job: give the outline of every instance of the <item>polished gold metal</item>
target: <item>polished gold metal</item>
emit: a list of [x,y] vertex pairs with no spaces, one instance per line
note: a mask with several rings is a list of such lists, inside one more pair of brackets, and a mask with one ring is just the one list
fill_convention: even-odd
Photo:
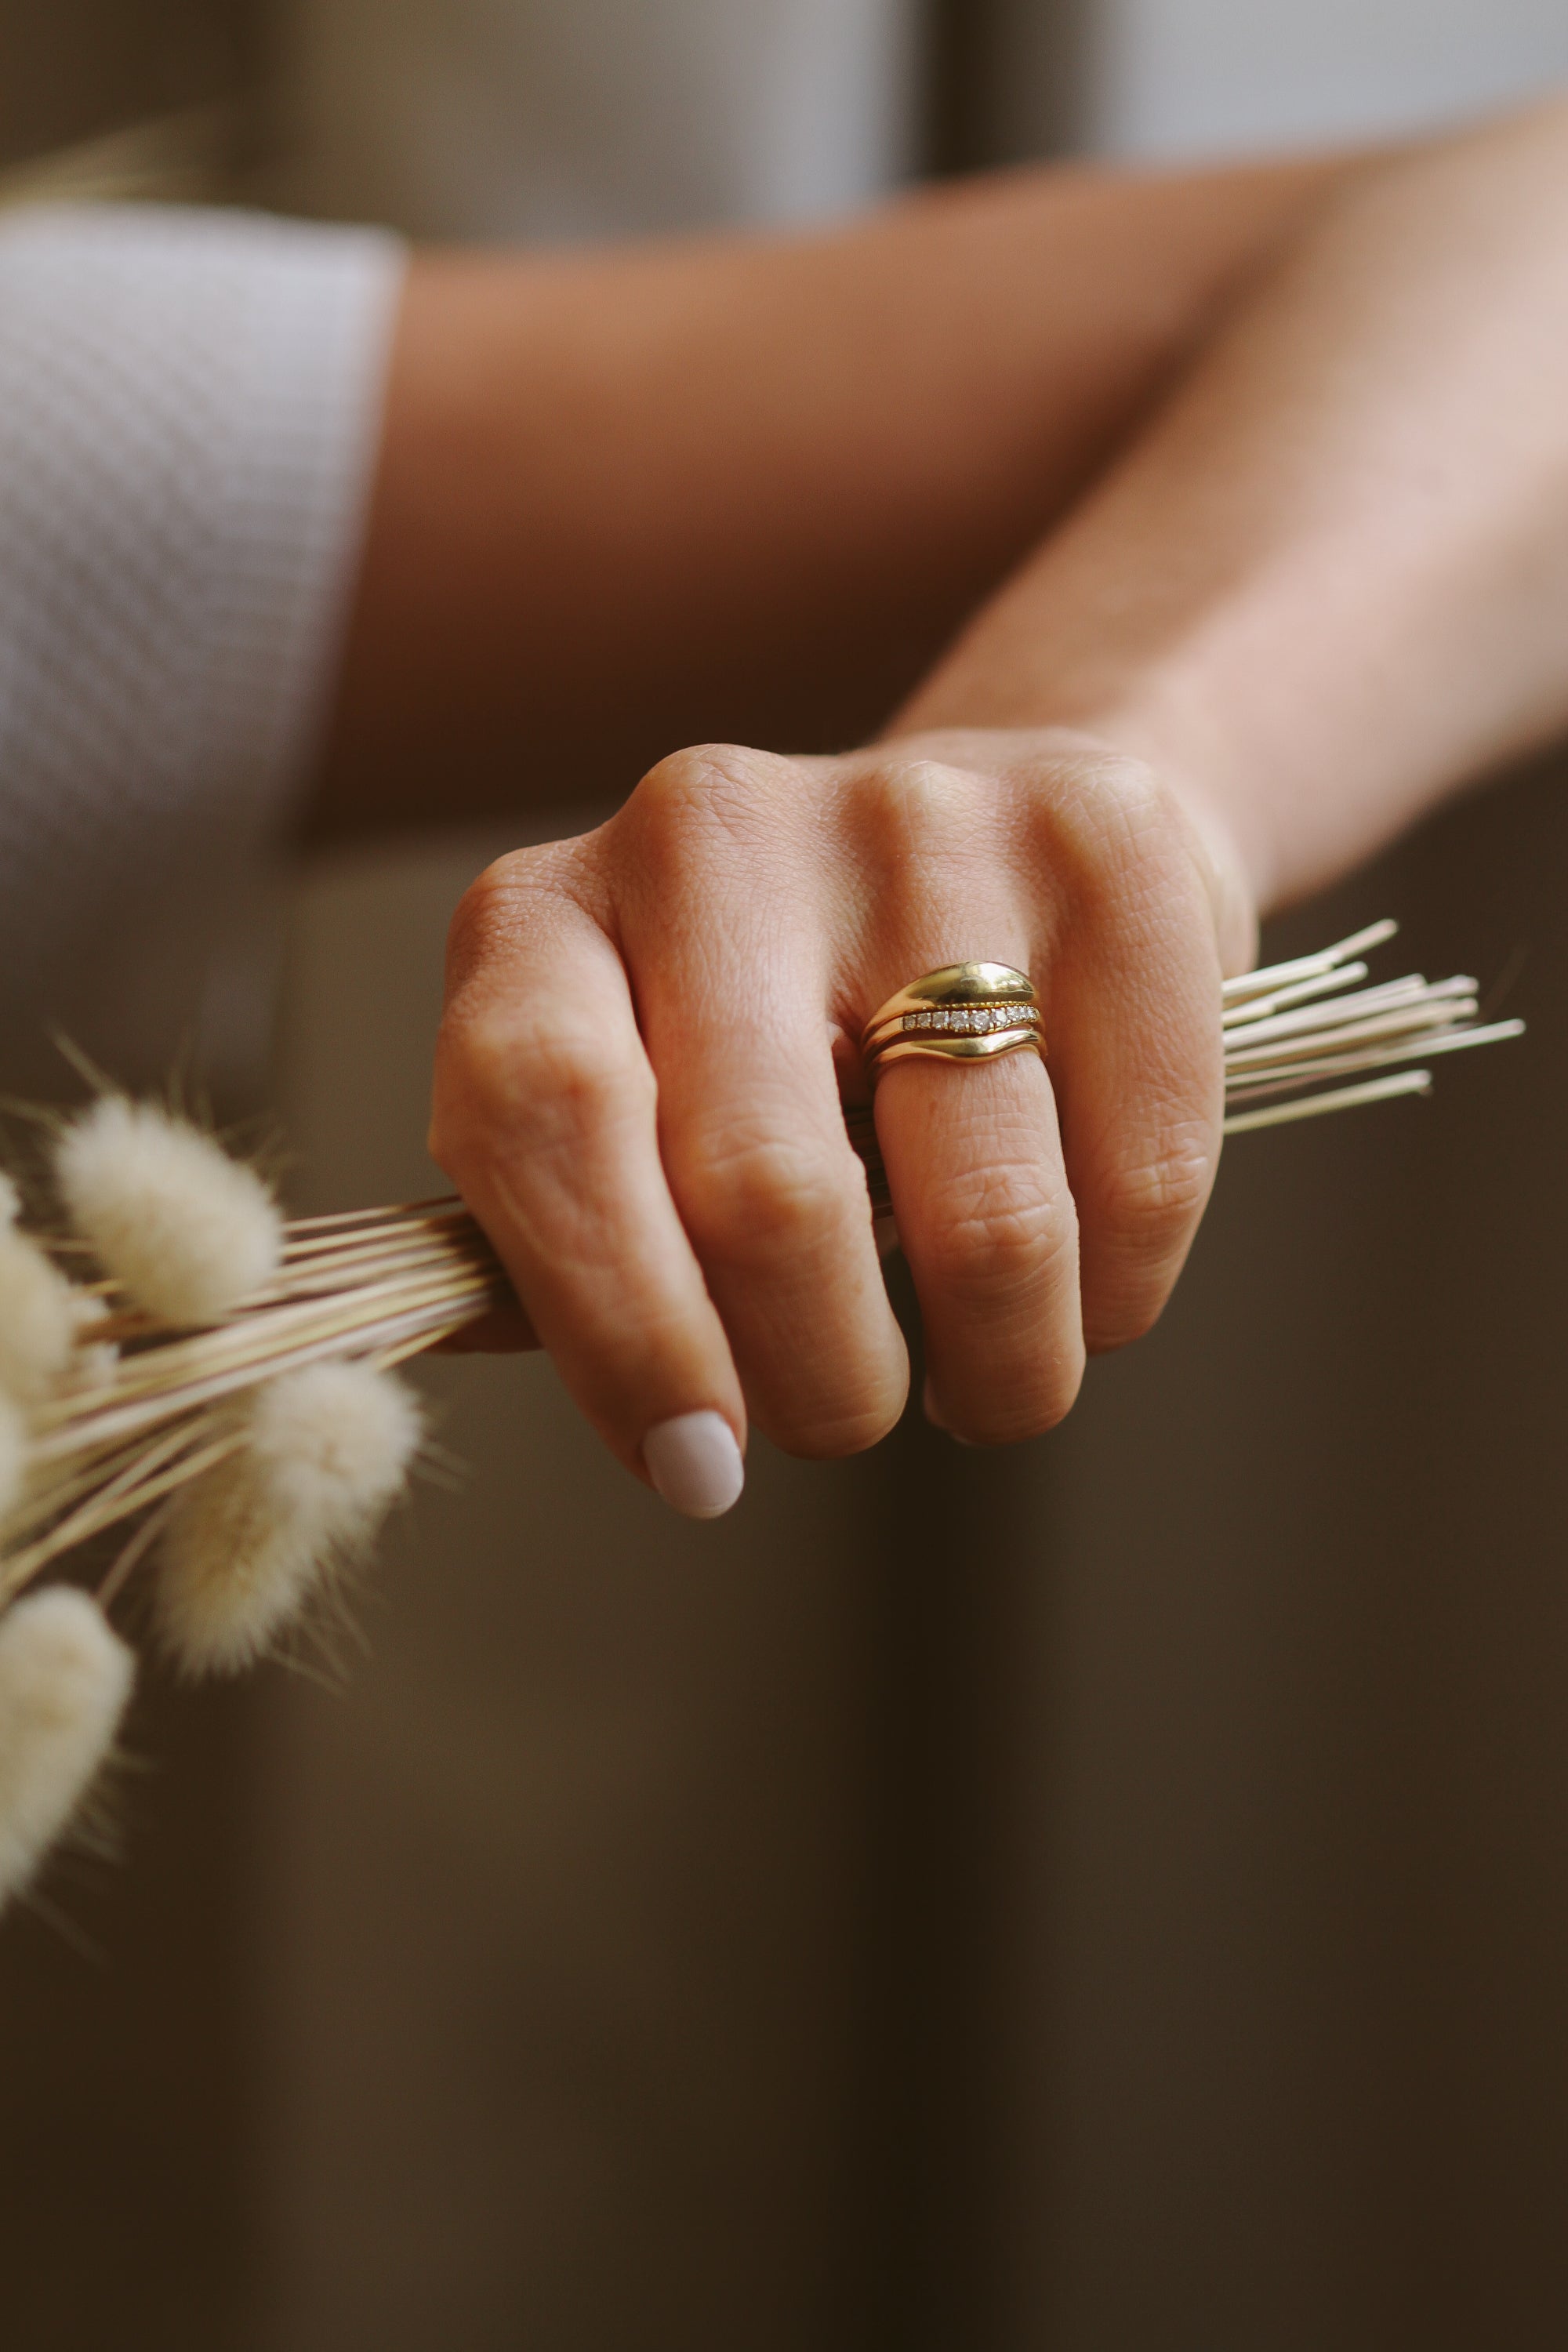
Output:
[[1004,964],[977,961],[940,968],[906,985],[888,1000],[866,1024],[861,1042],[862,1062],[872,1079],[890,1062],[916,1057],[973,1062],[990,1060],[1018,1050],[1034,1050],[1044,1059],[1046,1051],[1037,993],[1026,973]]

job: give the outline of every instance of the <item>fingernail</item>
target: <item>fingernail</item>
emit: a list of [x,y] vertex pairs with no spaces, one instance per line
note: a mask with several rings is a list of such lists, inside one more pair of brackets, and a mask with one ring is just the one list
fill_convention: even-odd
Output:
[[678,1416],[655,1426],[646,1436],[643,1447],[644,1460],[658,1493],[679,1512],[696,1517],[713,1518],[728,1511],[739,1498],[745,1480],[741,1451],[728,1422],[717,1411],[702,1410]]
[[975,1451],[974,1443],[954,1433],[942,1419],[935,1405],[931,1381],[928,1377],[924,1384],[922,1394],[922,1409],[929,1423],[958,1444]]

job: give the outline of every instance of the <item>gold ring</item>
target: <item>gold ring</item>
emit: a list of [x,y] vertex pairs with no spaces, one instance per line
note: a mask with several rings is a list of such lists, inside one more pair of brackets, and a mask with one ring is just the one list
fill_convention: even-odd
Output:
[[1017,1050],[1035,1050],[1044,1060],[1046,1050],[1037,993],[1026,973],[1003,964],[977,961],[942,967],[908,984],[887,1001],[866,1024],[861,1040],[862,1063],[873,1081],[886,1065],[907,1058],[924,1057],[963,1061],[989,1060]]

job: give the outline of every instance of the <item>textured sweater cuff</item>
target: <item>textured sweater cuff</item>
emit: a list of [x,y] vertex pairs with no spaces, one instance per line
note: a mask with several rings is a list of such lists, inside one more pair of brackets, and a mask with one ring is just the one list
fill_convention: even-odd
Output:
[[13,1068],[19,1026],[65,1025],[123,1064],[164,1060],[192,1028],[204,976],[288,818],[318,740],[361,542],[403,252],[389,236],[228,213],[130,206],[38,208],[0,226],[0,1055]]

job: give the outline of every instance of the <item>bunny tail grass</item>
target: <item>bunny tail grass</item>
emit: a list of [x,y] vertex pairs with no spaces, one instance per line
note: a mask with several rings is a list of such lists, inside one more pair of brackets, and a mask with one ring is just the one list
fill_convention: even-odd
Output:
[[226,1457],[178,1491],[162,1539],[153,1594],[153,1618],[162,1645],[189,1675],[239,1672],[270,1649],[329,1573],[366,1544],[402,1487],[423,1433],[419,1403],[403,1382],[363,1361],[325,1361],[281,1375],[256,1390],[234,1416],[242,1442]]
[[76,1233],[90,1244],[104,1267],[143,1308],[174,1325],[194,1326],[216,1320],[273,1279],[282,1257],[282,1225],[271,1192],[253,1169],[230,1158],[215,1139],[153,1105],[109,1093],[67,1126],[55,1149],[55,1174],[60,1195]]
[[115,1634],[92,1600],[75,1587],[54,1584],[19,1601],[0,1620],[0,1906],[26,1886],[73,1816],[110,1748],[131,1691],[134,1669],[132,1653]]
[[76,1301],[70,1286],[41,1250],[23,1236],[10,1222],[0,1221],[0,1392],[28,1402],[42,1395],[66,1368],[71,1358],[76,1328]]

